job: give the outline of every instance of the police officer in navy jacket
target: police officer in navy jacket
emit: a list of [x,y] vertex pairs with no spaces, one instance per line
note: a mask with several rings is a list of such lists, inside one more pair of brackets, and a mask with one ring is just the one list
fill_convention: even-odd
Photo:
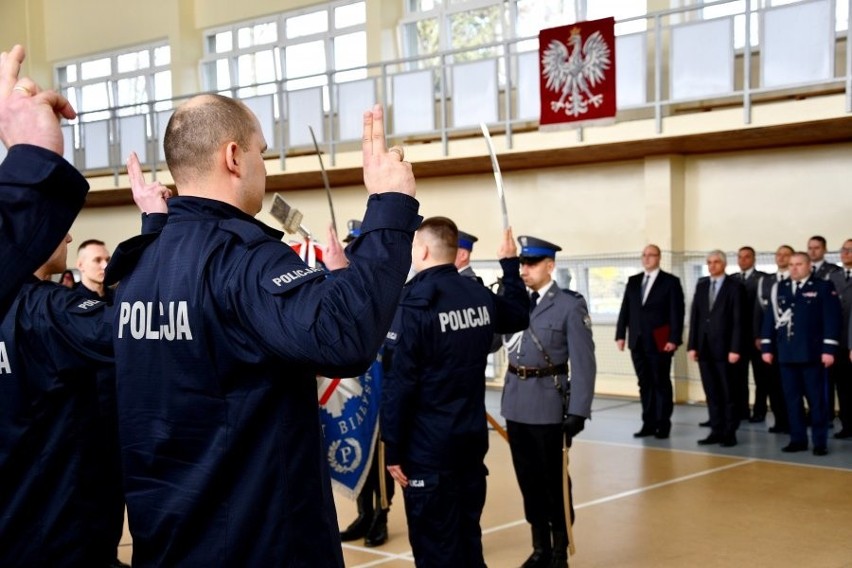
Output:
[[62,567],[106,566],[113,556],[102,557],[103,541],[97,527],[100,511],[95,507],[101,488],[95,475],[100,462],[95,441],[100,436],[95,371],[112,362],[111,328],[103,302],[85,299],[72,290],[47,280],[51,274],[63,271],[70,236],[66,235],[49,260],[20,289],[0,328],[0,501],[0,565],[7,567],[53,566]]
[[25,50],[17,44],[8,53],[4,51],[0,69],[0,141],[10,150],[0,166],[0,263],[4,274],[0,280],[0,317],[4,314],[25,280],[50,257],[59,241],[64,237],[83,205],[89,184],[62,156],[63,140],[57,117],[73,118],[77,115],[66,99],[52,91],[42,91],[30,78],[18,77]]
[[316,376],[358,376],[372,363],[387,331],[410,264],[411,238],[420,221],[410,163],[402,161],[403,151],[386,151],[381,106],[364,115],[364,180],[370,195],[359,238],[346,249],[350,265],[329,280],[321,269],[309,269],[275,231],[255,220],[265,193],[264,141],[259,121],[243,103],[216,95],[202,95],[189,100],[172,114],[164,139],[166,159],[180,195],[169,201],[169,219],[160,234],[129,240],[117,248],[107,271],[107,285],[120,280],[116,295],[114,328],[120,437],[129,522],[134,544],[133,566],[269,566],[341,567],[343,562],[327,464],[322,448],[317,405]]
[[412,254],[416,274],[406,286],[385,344],[385,369],[381,410],[382,430],[389,472],[403,488],[410,538],[417,567],[484,567],[479,520],[485,500],[487,471],[483,461],[488,448],[485,399],[485,367],[494,332],[507,333],[524,329],[528,323],[528,301],[519,273],[517,251],[510,230],[505,231],[499,255],[504,275],[504,296],[497,296],[475,280],[460,275],[454,265],[459,232],[453,222],[443,216],[426,219],[415,235]]
[[764,361],[771,363],[775,352],[780,365],[782,382],[790,421],[790,443],[781,451],[794,452],[808,450],[807,426],[801,401],[803,396],[807,398],[811,419],[811,435],[814,455],[827,455],[828,412],[826,406],[826,369],[833,364],[840,334],[840,306],[835,288],[832,284],[811,274],[811,263],[806,253],[793,253],[790,263],[790,278],[774,285],[772,293],[769,317],[764,318],[761,343]]
[[509,361],[501,407],[502,415],[506,418],[513,464],[523,499],[525,516],[531,527],[533,550],[524,567],[567,565],[568,538],[563,500],[563,480],[562,451],[565,438],[569,441],[583,430],[586,419],[590,418],[596,375],[596,362],[591,320],[585,299],[579,293],[559,288],[553,278],[556,254],[560,247],[543,239],[521,235],[521,276],[530,293],[530,325],[524,332],[505,338]]

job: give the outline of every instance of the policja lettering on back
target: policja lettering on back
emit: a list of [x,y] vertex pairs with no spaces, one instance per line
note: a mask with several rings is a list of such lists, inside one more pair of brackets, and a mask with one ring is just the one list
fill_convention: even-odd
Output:
[[438,315],[442,333],[445,333],[448,323],[451,330],[454,331],[487,325],[491,323],[490,315],[486,306],[482,305],[475,308],[473,307],[445,312],[440,312]]
[[[133,339],[151,339],[172,341],[185,339],[189,341],[193,339],[189,321],[187,300],[168,302],[168,314],[165,313],[163,302],[159,302],[159,323],[154,321],[153,302],[124,302],[120,303],[118,339],[124,338],[124,328],[128,323],[130,327],[130,333]],[[164,317],[168,317],[166,321],[162,321]]]
[[0,375],[5,374],[11,374],[12,372],[11,366],[7,352],[5,342],[0,341]]

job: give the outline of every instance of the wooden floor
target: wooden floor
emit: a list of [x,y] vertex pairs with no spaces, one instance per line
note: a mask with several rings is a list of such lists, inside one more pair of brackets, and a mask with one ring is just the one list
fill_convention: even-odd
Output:
[[[575,567],[852,567],[852,441],[829,441],[830,456],[814,457],[809,452],[791,455],[779,452],[788,437],[766,433],[767,424],[744,425],[739,432],[740,443],[736,448],[698,447],[696,441],[710,433],[696,424],[707,417],[705,408],[677,406],[671,440],[633,440],[631,433],[638,429],[640,408],[635,402],[596,400],[593,420],[575,443],[570,455],[577,518],[574,529],[577,550],[569,563]],[[489,469],[488,498],[482,518],[483,546],[489,568],[518,567],[531,551],[528,532],[506,442],[492,432],[490,450],[486,460]],[[389,515],[390,540],[379,548],[366,548],[358,542],[343,545],[347,567],[413,567],[400,494]],[[343,528],[355,517],[354,502],[337,498],[338,517]],[[120,549],[120,558],[130,562],[132,545],[127,534]]]

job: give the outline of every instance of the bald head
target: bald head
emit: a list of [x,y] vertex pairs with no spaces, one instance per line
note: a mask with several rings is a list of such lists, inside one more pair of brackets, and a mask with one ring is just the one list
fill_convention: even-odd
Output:
[[191,99],[176,110],[169,121],[164,138],[164,148],[167,164],[179,191],[181,185],[195,183],[206,178],[214,168],[217,151],[227,142],[234,142],[244,151],[248,150],[252,137],[257,127],[256,119],[249,109],[239,101],[219,95],[200,95]]

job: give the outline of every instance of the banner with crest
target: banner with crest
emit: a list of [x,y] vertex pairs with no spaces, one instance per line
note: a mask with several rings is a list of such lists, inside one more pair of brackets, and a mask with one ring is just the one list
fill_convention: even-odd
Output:
[[582,126],[595,123],[613,121],[616,113],[616,74],[614,18],[609,18],[577,23],[559,27],[541,30],[539,34],[540,92],[541,101],[540,128],[545,130],[568,126]]
[[381,351],[366,373],[359,377],[348,379],[318,377],[318,398],[327,459],[334,488],[344,495],[352,499],[356,498],[367,477],[376,447],[381,391],[382,367]]

